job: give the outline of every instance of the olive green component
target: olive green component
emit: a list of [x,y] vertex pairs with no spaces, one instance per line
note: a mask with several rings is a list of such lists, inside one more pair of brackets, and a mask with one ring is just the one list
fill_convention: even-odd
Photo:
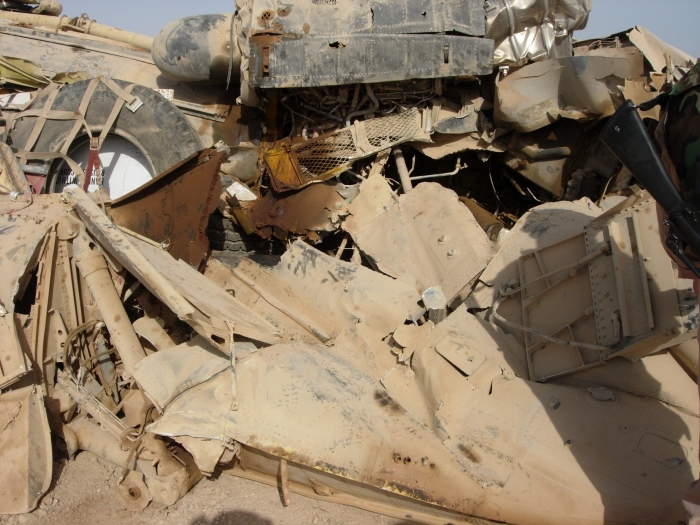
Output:
[[46,77],[41,67],[34,63],[23,59],[10,57],[0,56],[0,84],[12,84],[32,88],[41,88],[51,83]]
[[674,87],[670,94],[672,95],[677,95],[682,93],[696,86],[700,85],[700,61],[694,65],[684,78],[679,81]]
[[[700,174],[700,85],[696,85],[670,99],[667,111],[666,136],[666,143],[671,159],[680,179],[681,191],[685,199],[696,202],[700,200],[700,186],[697,179]],[[700,68],[696,65],[690,74],[700,80]]]

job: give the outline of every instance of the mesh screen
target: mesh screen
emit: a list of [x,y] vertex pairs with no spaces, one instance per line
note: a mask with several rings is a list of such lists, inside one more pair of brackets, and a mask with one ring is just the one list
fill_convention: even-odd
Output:
[[416,136],[420,131],[419,121],[416,117],[417,111],[413,108],[412,110],[393,116],[365,121],[364,124],[369,143],[380,151]]
[[294,147],[294,152],[305,175],[315,178],[335,169],[348,164],[348,159],[356,153],[355,143],[350,129],[345,129],[331,135],[311,140],[295,149]]
[[366,146],[361,153],[354,140],[352,128],[347,128],[331,135],[310,140],[303,144],[294,147],[294,152],[305,175],[312,178],[317,178],[328,172],[350,164],[352,160],[372,155],[403,142],[407,142],[421,133],[419,113],[415,108],[403,113],[388,117],[367,120],[358,124],[363,127],[368,142],[372,149],[367,151]]

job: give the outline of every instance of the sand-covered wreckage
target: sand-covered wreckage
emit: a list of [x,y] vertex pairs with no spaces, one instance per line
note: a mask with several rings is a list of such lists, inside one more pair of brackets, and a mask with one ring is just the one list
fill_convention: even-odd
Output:
[[[63,14],[55,0],[5,2],[0,18],[0,66],[3,139],[0,149],[0,513],[30,513],[50,486],[54,454],[93,453],[123,469],[115,495],[134,512],[154,501],[171,506],[203,477],[221,472],[279,486],[285,506],[299,493],[425,524],[675,524],[684,519],[680,496],[698,475],[697,296],[663,249],[655,202],[597,138],[603,123],[625,99],[644,102],[678,81],[695,61],[639,26],[599,40],[575,41],[572,33],[586,25],[590,0],[421,1],[417,0],[239,0],[235,14],[197,16],[174,22],[153,39]],[[660,116],[653,109],[642,116],[651,130]]]

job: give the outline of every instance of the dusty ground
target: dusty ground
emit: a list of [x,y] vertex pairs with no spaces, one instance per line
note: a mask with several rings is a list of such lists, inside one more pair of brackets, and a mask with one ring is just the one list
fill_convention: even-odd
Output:
[[141,514],[122,509],[113,490],[120,472],[114,466],[84,451],[73,461],[60,460],[54,463],[54,479],[50,490],[33,513],[21,516],[0,516],[0,524],[102,525],[129,524],[159,525],[164,524],[211,525],[337,525],[362,524],[403,525],[408,523],[350,507],[316,500],[293,494],[290,508],[283,508],[276,488],[222,474],[217,480],[204,479],[174,506],[169,508],[153,503]]

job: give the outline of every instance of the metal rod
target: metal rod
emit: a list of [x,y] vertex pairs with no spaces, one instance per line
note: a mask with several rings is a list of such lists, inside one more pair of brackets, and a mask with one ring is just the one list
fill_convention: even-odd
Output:
[[130,373],[133,368],[146,354],[136,333],[129,319],[115,287],[103,255],[92,242],[84,231],[75,240],[73,244],[76,263],[100,312],[110,334],[111,342],[115,346],[124,365],[125,370]]
[[133,46],[150,52],[153,44],[153,38],[148,36],[135,33],[104,25],[85,18],[74,19],[67,16],[53,16],[3,11],[0,18],[23,24],[34,26],[42,26],[58,30],[61,29],[65,30],[70,29],[91,35],[112,40]]
[[394,155],[396,164],[404,193],[407,193],[413,189],[411,181],[416,179],[411,179],[405,160],[401,147],[397,147],[392,150]]
[[410,181],[430,179],[433,178],[447,177],[456,175],[460,171],[468,167],[467,163],[463,165],[461,163],[461,158],[458,158],[455,169],[451,172],[447,173],[442,173],[429,175],[425,175],[414,177],[410,177]]

